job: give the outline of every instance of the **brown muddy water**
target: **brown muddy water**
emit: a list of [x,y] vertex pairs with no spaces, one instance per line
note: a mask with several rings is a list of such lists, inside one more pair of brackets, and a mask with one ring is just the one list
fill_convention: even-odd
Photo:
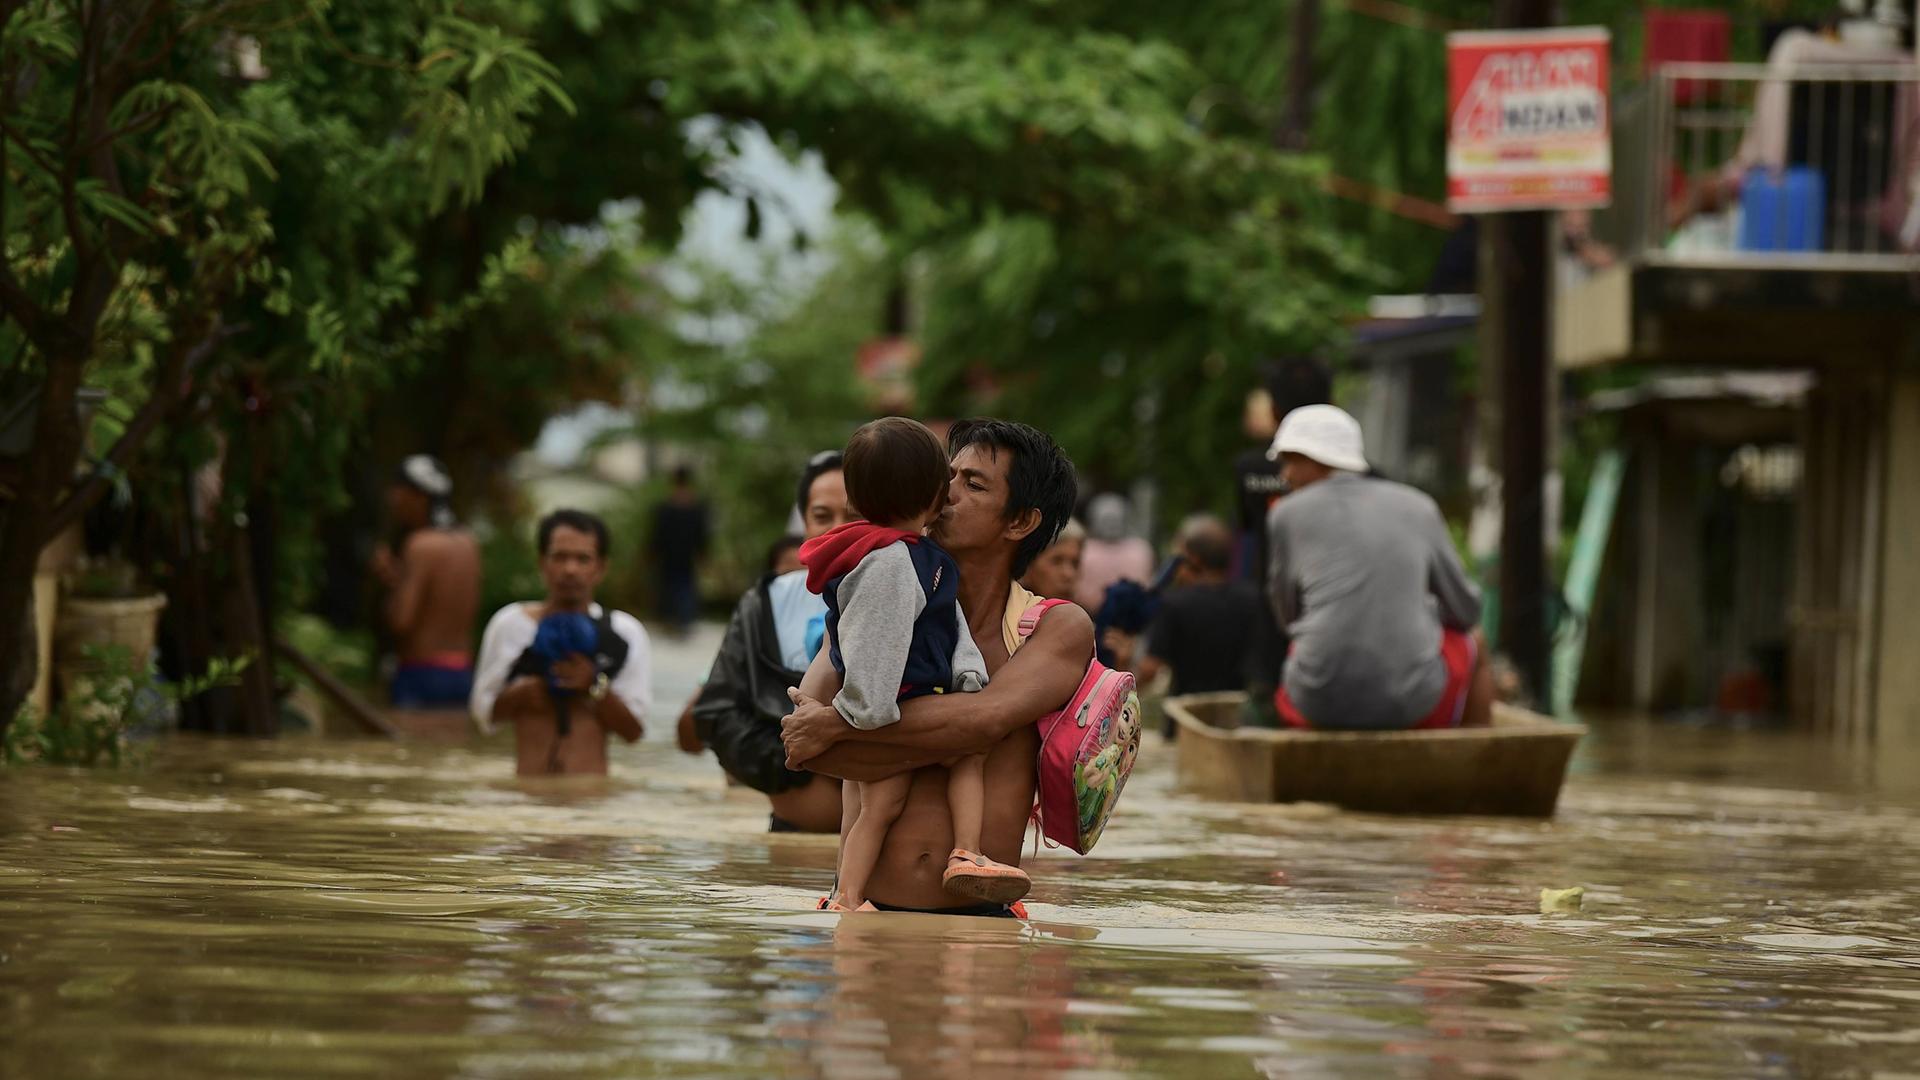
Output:
[[[808,909],[829,881],[829,839],[766,835],[764,804],[723,787],[713,765],[654,742],[619,750],[611,783],[538,789],[515,784],[508,746],[170,740],[143,770],[0,772],[0,1077],[33,1077],[1125,1076],[1917,1076],[1920,1064],[1920,755],[1843,753],[1805,739],[1615,724],[1587,741],[1555,821],[1424,820],[1201,802],[1172,792],[1171,747],[1152,745],[1096,857],[1042,854],[1031,925],[906,915],[837,919]],[[1586,886],[1584,912],[1541,917],[1540,887]]]

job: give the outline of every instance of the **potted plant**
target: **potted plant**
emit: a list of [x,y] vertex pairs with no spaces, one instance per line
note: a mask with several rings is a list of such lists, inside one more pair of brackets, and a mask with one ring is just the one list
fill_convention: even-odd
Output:
[[55,662],[63,695],[72,695],[77,680],[92,674],[99,666],[97,658],[104,649],[122,650],[144,672],[153,652],[159,616],[166,604],[165,596],[146,586],[131,563],[117,558],[87,559],[69,578],[55,627]]
[[170,728],[180,703],[214,688],[235,685],[250,659],[214,658],[203,675],[175,683],[162,682],[144,657],[137,659],[122,645],[85,645],[79,663],[63,667],[64,696],[58,706],[44,713],[31,707],[23,708],[0,738],[0,762],[9,765],[35,764],[95,766],[123,764],[136,738]]

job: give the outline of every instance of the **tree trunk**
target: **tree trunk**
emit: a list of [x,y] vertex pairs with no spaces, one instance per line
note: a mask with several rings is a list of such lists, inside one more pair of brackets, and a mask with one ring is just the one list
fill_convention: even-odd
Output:
[[1321,0],[1295,0],[1292,23],[1288,77],[1288,97],[1283,116],[1275,132],[1274,141],[1277,148],[1292,151],[1306,151],[1311,143],[1315,89],[1314,56],[1317,46]]
[[34,629],[30,620],[34,578],[41,551],[49,537],[47,526],[55,500],[72,474],[81,443],[76,403],[85,349],[46,354],[47,374],[41,385],[33,437],[23,464],[23,475],[16,497],[0,527],[0,734],[4,733],[24,701],[34,679],[37,656],[30,639]]
[[229,533],[229,572],[233,578],[226,590],[226,623],[224,645],[229,656],[249,656],[251,661],[243,673],[237,690],[244,732],[254,736],[271,736],[277,734],[278,715],[274,699],[272,681],[273,660],[267,634],[262,627],[250,552],[252,540],[249,527],[235,527]]

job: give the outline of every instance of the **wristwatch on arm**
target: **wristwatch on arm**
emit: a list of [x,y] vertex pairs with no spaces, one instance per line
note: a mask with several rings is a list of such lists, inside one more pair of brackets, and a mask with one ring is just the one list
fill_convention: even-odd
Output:
[[587,695],[591,701],[597,705],[606,697],[610,690],[611,680],[605,672],[597,673],[588,690]]

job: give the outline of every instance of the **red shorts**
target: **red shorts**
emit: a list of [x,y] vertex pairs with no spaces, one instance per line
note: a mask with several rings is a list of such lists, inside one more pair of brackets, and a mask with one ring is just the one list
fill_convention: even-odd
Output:
[[[1457,728],[1461,725],[1477,658],[1475,642],[1471,634],[1443,627],[1440,652],[1447,671],[1447,682],[1442,694],[1433,709],[1409,730]],[[1283,684],[1275,693],[1275,707],[1283,723],[1293,728],[1308,729],[1314,727],[1292,702]]]

